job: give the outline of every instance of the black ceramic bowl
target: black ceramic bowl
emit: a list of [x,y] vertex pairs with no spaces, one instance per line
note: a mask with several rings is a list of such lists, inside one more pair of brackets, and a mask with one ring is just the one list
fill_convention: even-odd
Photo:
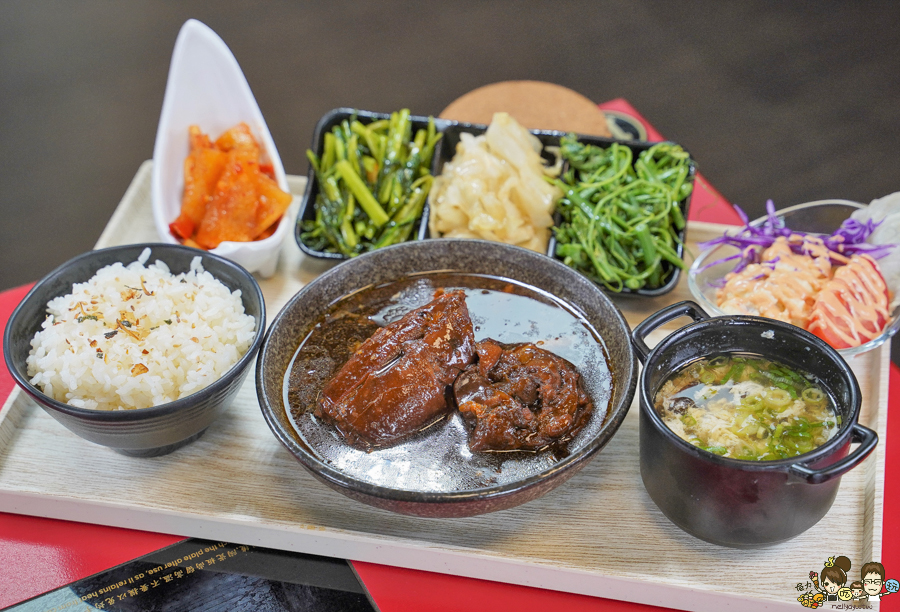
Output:
[[[263,343],[257,365],[257,392],[264,417],[277,438],[316,478],[335,490],[364,503],[400,513],[432,517],[457,517],[474,515],[512,507],[543,495],[572,476],[611,439],[625,416],[633,398],[637,371],[627,323],[612,302],[589,280],[555,260],[521,248],[486,241],[446,239],[410,242],[368,253],[337,266],[302,289],[274,319]],[[331,427],[305,415],[302,426],[290,416],[285,403],[284,383],[294,355],[307,333],[338,299],[364,287],[391,282],[411,275],[446,270],[505,278],[540,289],[547,298],[561,302],[597,335],[590,336],[606,353],[614,383],[597,391],[590,381],[592,371],[581,370],[596,404],[604,396],[610,402],[604,419],[598,408],[587,427],[569,445],[569,455],[560,458],[550,453],[470,453],[466,445],[467,435],[458,414],[444,420],[440,425],[418,433],[398,445],[365,453],[344,443]],[[466,299],[476,328],[476,339],[480,339],[478,327],[492,325],[491,317],[507,317],[506,312],[486,312],[475,307],[471,295]],[[537,312],[524,312],[523,320],[541,317]],[[528,334],[529,323],[511,328]],[[429,301],[432,290],[426,287],[422,292],[424,301]],[[499,341],[523,341],[494,336]]]
[[[745,316],[708,317],[694,302],[682,302],[662,310],[645,320],[633,331],[634,347],[644,366],[639,383],[640,421],[640,460],[642,480],[651,498],[670,520],[690,534],[715,544],[743,548],[764,546],[790,539],[809,529],[829,511],[837,493],[841,475],[861,463],[877,445],[877,433],[857,423],[862,398],[854,373],[838,353],[819,338],[797,327],[770,319]],[[671,374],[699,358],[730,353],[756,354],[814,374],[836,402],[842,418],[838,433],[822,446],[798,457],[772,461],[752,461],[727,458],[702,450],[679,437],[666,426],[652,405],[657,391]],[[644,338],[660,325],[683,316],[691,317],[695,322],[672,333],[649,351]],[[861,444],[848,454],[851,442]]]
[[[148,457],[166,454],[200,437],[210,424],[224,411],[234,398],[262,341],[265,325],[265,306],[260,288],[253,276],[240,266],[219,256],[179,245],[157,244],[140,244],[115,247],[85,253],[65,263],[38,282],[14,311],[7,324],[3,348],[7,366],[19,386],[51,416],[80,437],[126,455]],[[217,381],[197,392],[172,402],[142,409],[107,411],[74,407],[51,398],[29,382],[26,361],[31,349],[30,342],[46,317],[46,305],[51,299],[71,292],[73,284],[87,281],[102,267],[118,262],[128,264],[136,260],[145,248],[151,248],[150,262],[162,259],[174,275],[189,270],[193,257],[201,256],[203,268],[232,290],[240,290],[245,311],[257,320],[257,329],[251,346],[238,362]]]

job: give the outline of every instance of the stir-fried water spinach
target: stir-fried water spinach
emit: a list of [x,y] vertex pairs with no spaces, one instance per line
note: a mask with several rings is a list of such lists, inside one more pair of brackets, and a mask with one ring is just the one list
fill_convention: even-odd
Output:
[[555,230],[557,254],[566,264],[613,291],[660,288],[668,281],[676,267],[684,269],[686,265],[678,254],[679,234],[686,224],[679,204],[691,193],[690,156],[680,146],[666,142],[654,145],[633,159],[632,148],[615,143],[607,148],[579,143],[573,133],[561,139],[561,154],[569,163],[569,169],[561,179],[555,181],[565,194],[556,207],[563,219]]
[[364,124],[354,116],[342,121],[325,134],[321,158],[309,149],[307,155],[320,188],[315,203],[316,219],[302,221],[302,242],[314,250],[342,254],[349,257],[406,240],[411,236],[416,222],[421,216],[427,196],[433,182],[430,167],[435,145],[442,135],[437,132],[433,118],[429,118],[427,129],[418,129],[414,135],[409,109],[390,114],[390,119],[383,119]]

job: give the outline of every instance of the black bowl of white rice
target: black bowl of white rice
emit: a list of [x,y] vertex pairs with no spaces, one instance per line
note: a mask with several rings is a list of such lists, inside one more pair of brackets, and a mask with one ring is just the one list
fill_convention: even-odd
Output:
[[265,325],[265,304],[258,283],[246,269],[217,255],[178,245],[141,244],[109,248],[85,253],[60,266],[36,284],[12,314],[6,328],[3,347],[6,363],[17,384],[52,417],[81,437],[126,455],[148,457],[166,454],[200,437],[235,397],[261,344]]

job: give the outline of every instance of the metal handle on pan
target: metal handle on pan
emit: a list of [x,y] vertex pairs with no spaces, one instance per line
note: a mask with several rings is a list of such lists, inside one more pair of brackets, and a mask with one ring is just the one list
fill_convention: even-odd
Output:
[[651,315],[637,326],[632,333],[632,344],[642,365],[651,351],[646,344],[645,338],[659,327],[670,321],[687,315],[696,322],[710,318],[694,301],[684,301],[669,306]]
[[788,470],[790,474],[809,484],[820,484],[842,475],[863,461],[874,449],[878,442],[878,436],[876,432],[855,422],[850,443],[861,443],[858,447],[842,459],[822,469],[813,469],[800,464],[792,464]]

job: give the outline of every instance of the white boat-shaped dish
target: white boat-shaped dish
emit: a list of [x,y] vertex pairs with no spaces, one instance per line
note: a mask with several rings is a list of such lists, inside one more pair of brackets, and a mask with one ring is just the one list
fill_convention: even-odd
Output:
[[[223,40],[212,30],[201,22],[191,19],[182,26],[175,44],[154,148],[151,187],[154,221],[161,240],[167,243],[177,243],[168,226],[180,214],[184,179],[184,161],[188,154],[188,127],[195,124],[213,139],[240,122],[248,125],[273,165],[276,182],[283,191],[290,192],[282,163],[268,128],[247,81],[236,60]],[[251,272],[257,272],[264,277],[273,276],[285,236],[291,233],[296,207],[294,202],[280,221],[275,233],[266,239],[250,242],[224,242],[211,251],[234,261]]]

